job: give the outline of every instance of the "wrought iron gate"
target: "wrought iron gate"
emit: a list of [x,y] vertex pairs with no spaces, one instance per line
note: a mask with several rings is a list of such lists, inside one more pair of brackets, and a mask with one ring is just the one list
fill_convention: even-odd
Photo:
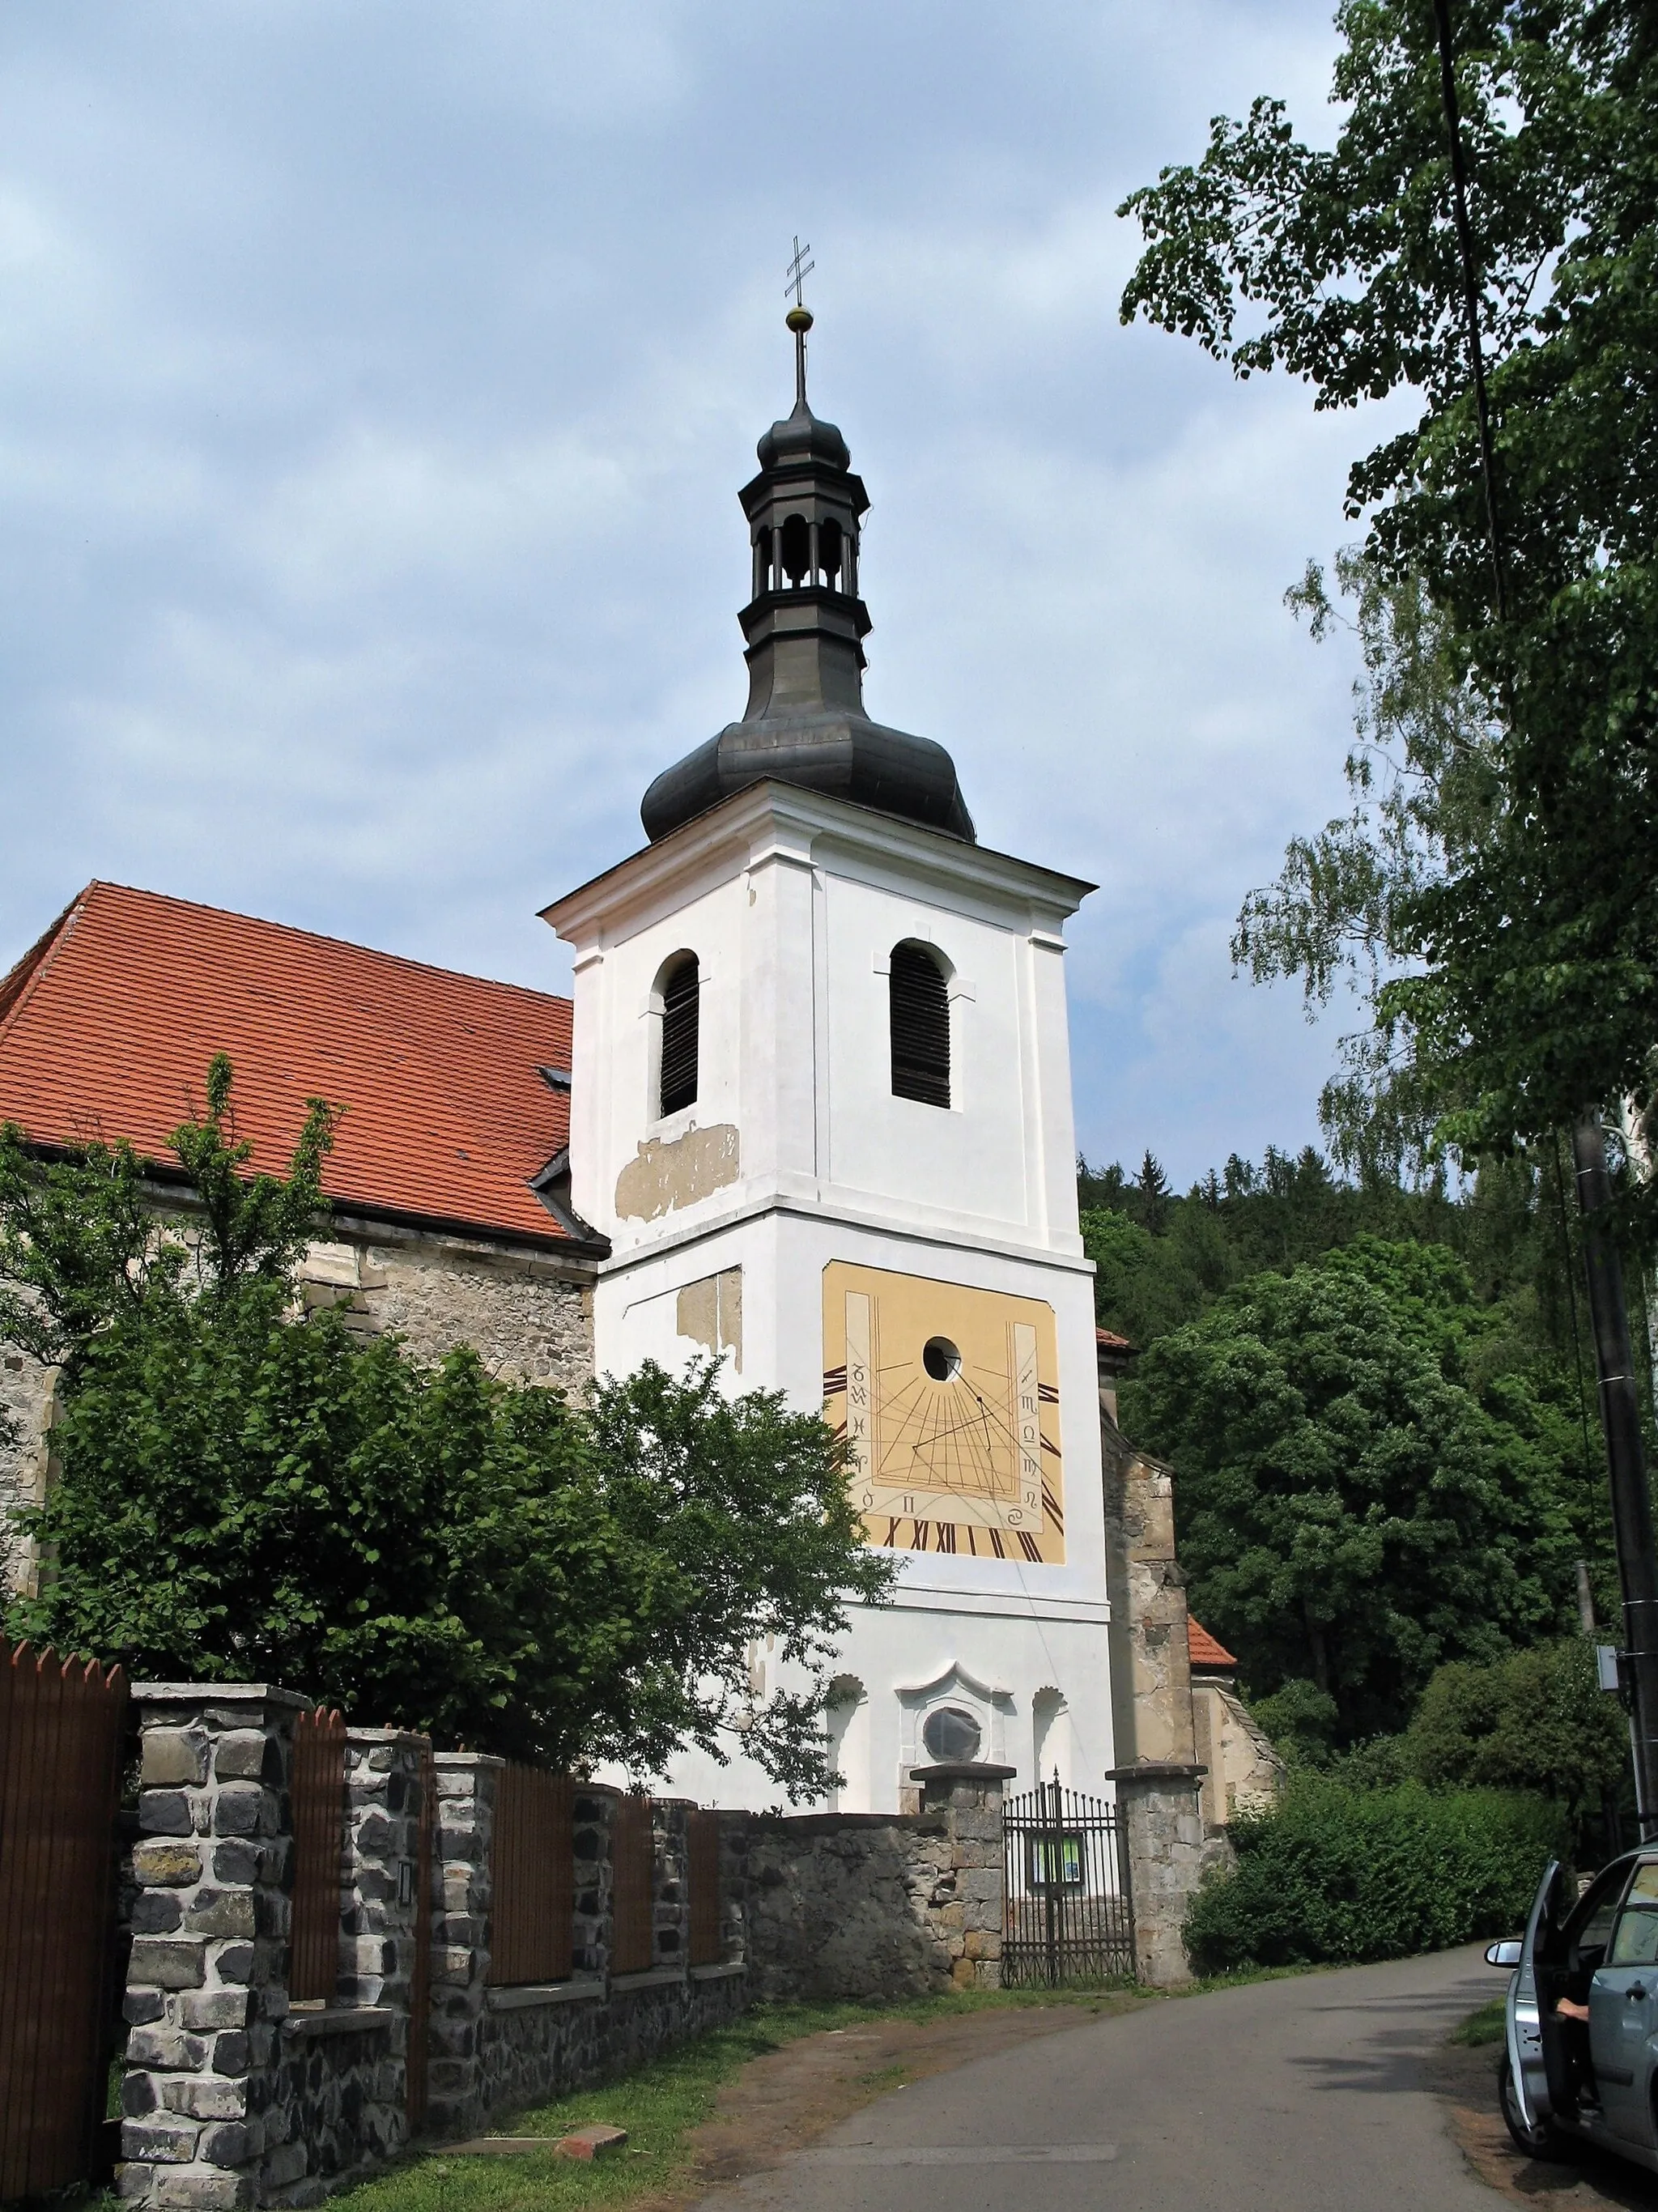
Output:
[[1107,1802],[1063,1788],[1056,1777],[1052,1783],[1003,1801],[1005,1919],[1002,1960],[1003,1986],[1051,1986],[1135,1977],[1135,1955],[1127,1854],[1115,1808]]

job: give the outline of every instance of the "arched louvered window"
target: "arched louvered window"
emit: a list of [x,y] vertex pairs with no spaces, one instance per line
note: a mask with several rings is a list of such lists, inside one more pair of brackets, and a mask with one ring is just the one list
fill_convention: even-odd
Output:
[[946,980],[936,958],[926,947],[905,942],[892,949],[890,972],[890,1010],[892,1094],[947,1109],[950,1103],[950,1020]]
[[699,1015],[699,975],[697,957],[693,954],[677,955],[664,971],[660,981],[661,1017],[659,1113],[665,1117],[695,1103],[698,1094]]

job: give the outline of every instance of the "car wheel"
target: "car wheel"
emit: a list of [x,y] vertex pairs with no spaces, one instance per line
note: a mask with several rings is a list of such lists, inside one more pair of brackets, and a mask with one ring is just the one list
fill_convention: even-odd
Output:
[[1499,2063],[1497,2074],[1498,2097],[1503,2117],[1510,2138],[1522,2153],[1533,2158],[1557,2160],[1573,2156],[1576,2147],[1574,2139],[1558,2127],[1552,2119],[1541,2118],[1528,2123],[1524,2117],[1515,2091],[1509,2059],[1505,2050]]

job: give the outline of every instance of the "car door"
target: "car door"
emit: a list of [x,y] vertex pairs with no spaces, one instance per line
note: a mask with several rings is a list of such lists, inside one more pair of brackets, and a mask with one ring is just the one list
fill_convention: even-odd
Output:
[[1558,2013],[1561,1999],[1587,2008],[1595,1972],[1603,1965],[1624,1894],[1637,1862],[1632,1853],[1617,1860],[1597,1875],[1558,1929],[1540,1929],[1534,1951],[1537,2005],[1550,2112],[1558,2121],[1579,2122],[1592,2128],[1602,2125],[1593,2081],[1590,2028]]
[[1652,2039],[1658,2027],[1658,1856],[1640,1859],[1609,1938],[1603,1960],[1594,1973],[1589,1991],[1591,2057],[1606,2124],[1619,2138],[1650,2149],[1655,2146],[1655,2133],[1650,2080],[1654,2059]]
[[1527,1920],[1520,1961],[1510,1983],[1506,2014],[1506,2037],[1510,2071],[1519,2107],[1528,2126],[1552,2111],[1539,2012],[1536,1972],[1540,1951],[1546,1953],[1564,1915],[1565,1874],[1559,1861],[1551,1860],[1539,1885]]

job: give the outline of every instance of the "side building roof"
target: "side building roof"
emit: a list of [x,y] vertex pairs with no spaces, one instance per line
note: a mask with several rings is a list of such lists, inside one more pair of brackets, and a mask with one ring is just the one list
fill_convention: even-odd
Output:
[[534,1188],[568,1146],[572,1006],[567,999],[456,973],[296,929],[143,890],[94,881],[0,983],[0,1118],[17,1121],[33,1143],[55,1149],[124,1138],[165,1169],[171,1131],[203,1104],[207,1063],[221,1049],[234,1061],[237,1133],[252,1140],[254,1166],[276,1172],[286,1166],[313,1095],[345,1107],[323,1181],[341,1207],[422,1224],[580,1247]]
[[1194,1668],[1215,1672],[1236,1670],[1239,1662],[1199,1623],[1188,1614],[1187,1632],[1189,1665]]

